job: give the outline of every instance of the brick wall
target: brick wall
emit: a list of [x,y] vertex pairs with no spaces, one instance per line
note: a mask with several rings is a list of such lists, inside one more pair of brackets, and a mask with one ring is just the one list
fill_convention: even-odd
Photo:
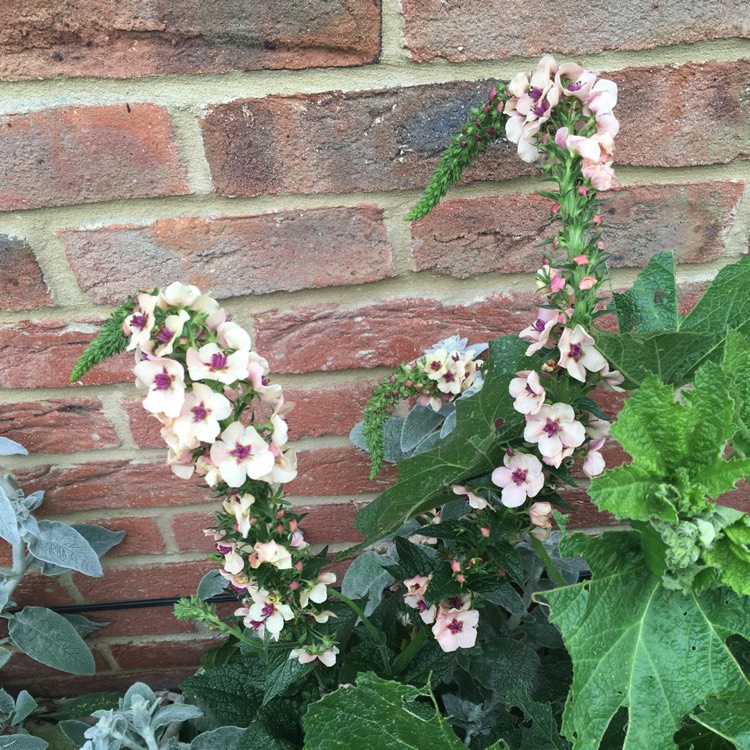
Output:
[[[294,502],[308,511],[308,538],[337,546],[356,540],[353,512],[394,477],[368,482],[366,461],[346,442],[374,380],[436,339],[457,332],[479,340],[518,330],[529,322],[539,238],[545,237],[546,205],[532,195],[541,183],[508,145],[496,145],[434,214],[410,227],[400,219],[417,198],[449,136],[493,78],[508,78],[548,51],[605,72],[619,84],[618,189],[610,195],[604,214],[616,284],[626,284],[655,251],[675,249],[687,300],[724,265],[748,251],[750,152],[750,33],[746,0],[568,3],[562,8],[541,0],[382,0],[307,0],[152,3],[139,0],[4,0],[0,22],[0,434],[24,442],[33,455],[4,461],[30,489],[46,489],[45,516],[128,530],[126,541],[105,560],[105,578],[31,579],[20,594],[23,603],[82,603],[191,593],[205,569],[207,544],[201,532],[213,511],[206,492],[170,476],[157,430],[140,407],[126,358],[110,362],[71,387],[68,371],[102,319],[133,288],[181,280],[213,291],[249,330],[297,407],[289,422],[300,456],[300,477],[287,488]],[[77,682],[14,657],[0,681],[53,694],[130,683],[137,675],[160,687],[191,671],[211,639],[157,609],[92,616],[113,623],[94,640],[100,676]],[[599,525],[603,520],[579,497],[578,525]]]

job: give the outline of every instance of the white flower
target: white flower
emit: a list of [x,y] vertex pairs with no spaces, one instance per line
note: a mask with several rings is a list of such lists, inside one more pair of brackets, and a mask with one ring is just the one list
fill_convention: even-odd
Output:
[[152,358],[139,362],[134,368],[134,373],[142,385],[148,388],[149,392],[143,401],[144,408],[153,413],[162,413],[169,417],[176,417],[180,414],[185,398],[184,370],[180,363],[167,358]]
[[215,342],[202,346],[199,351],[193,348],[188,349],[186,356],[186,361],[191,379],[195,381],[204,380],[214,380],[228,385],[248,377],[248,370],[249,356],[247,352],[237,351],[231,354],[226,354]]
[[203,442],[213,443],[221,430],[219,422],[229,417],[232,412],[231,402],[224,395],[215,392],[207,385],[195,382],[192,387],[192,391],[187,394],[180,414],[174,422],[173,430],[184,442],[194,437]]
[[211,461],[216,466],[222,479],[231,487],[240,487],[248,478],[257,480],[270,472],[274,465],[274,456],[266,443],[252,426],[246,427],[239,422],[232,422],[221,434],[221,440],[216,441],[212,446],[210,452]]
[[565,328],[558,343],[561,356],[558,364],[567,370],[570,376],[582,382],[586,383],[586,370],[597,372],[607,367],[607,363],[603,356],[595,347],[595,340],[578,324],[575,329]]
[[550,405],[544,405],[536,415],[528,415],[523,439],[530,443],[538,444],[539,452],[545,457],[554,457],[561,453],[565,448],[574,448],[579,446],[585,441],[585,430],[583,425],[575,419],[574,409],[569,404],[561,403]]
[[451,609],[447,611],[442,609],[438,610],[437,619],[432,629],[433,634],[444,652],[451,652],[461,648],[472,648],[476,642],[479,614],[478,610],[463,610]]
[[527,498],[536,496],[541,490],[544,485],[544,477],[542,464],[534,455],[522,453],[516,453],[511,456],[506,453],[504,460],[504,466],[496,468],[492,473],[491,477],[493,483],[502,488],[501,501],[506,507],[517,507],[523,504]]
[[546,392],[540,383],[539,374],[535,371],[521,371],[517,373],[517,377],[511,380],[509,386],[509,393],[515,400],[513,405],[515,410],[523,414],[536,414],[541,408],[544,403],[546,396]]

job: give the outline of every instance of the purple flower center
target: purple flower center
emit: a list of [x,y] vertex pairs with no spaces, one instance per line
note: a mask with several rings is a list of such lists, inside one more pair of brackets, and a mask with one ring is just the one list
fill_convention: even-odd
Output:
[[232,551],[232,547],[224,545],[218,545],[218,550],[222,555],[226,555],[230,553]]
[[513,482],[517,485],[521,485],[525,483],[527,478],[528,470],[524,469],[517,469],[513,471],[511,477]]
[[583,85],[583,84],[577,81],[575,83],[571,83],[568,87],[568,91],[572,92],[576,92],[582,89]]
[[534,396],[538,395],[535,392],[528,383],[527,383],[525,387],[526,392],[531,395]]
[[463,601],[458,597],[452,597],[447,600],[451,608],[456,609],[460,609],[463,605]]
[[266,619],[270,617],[274,614],[274,608],[273,604],[269,603],[263,607],[261,613],[263,618]]
[[236,594],[245,595],[246,591],[242,588],[239,587],[232,583],[230,583],[228,587],[236,593]]
[[570,345],[569,353],[569,357],[573,359],[574,361],[578,362],[582,355],[582,350],[580,344],[574,344],[576,343]]
[[555,437],[560,430],[559,420],[553,420],[547,417],[546,423],[543,429],[549,438]]
[[463,629],[463,623],[454,618],[448,626],[448,630],[450,630],[453,635],[460,633]]
[[441,364],[438,361],[434,360],[430,365],[430,367],[433,371],[437,371],[441,368]]
[[164,343],[168,343],[175,333],[169,329],[165,324],[158,333],[156,337],[158,340]]
[[421,613],[425,611],[428,608],[424,599],[419,599],[416,606],[417,611]]
[[143,330],[147,326],[148,322],[148,316],[145,314],[135,314],[131,319],[131,326],[139,330]]
[[250,627],[254,630],[259,630],[262,626],[263,628],[263,622],[261,621],[251,621],[250,623]]
[[543,93],[542,89],[538,87],[532,87],[529,92],[529,96],[533,101],[538,102]]
[[454,362],[458,362],[460,359],[460,355],[456,352],[451,357]]
[[157,391],[164,391],[170,388],[175,377],[167,372],[166,368],[164,368],[162,373],[157,373],[154,377],[154,386]]
[[252,446],[243,444],[237,443],[233,449],[228,453],[232,456],[236,458],[238,462],[246,461],[252,452]]
[[261,379],[261,383],[263,386],[267,386],[271,383],[270,379],[264,376]]
[[226,368],[228,360],[227,354],[221,353],[216,353],[211,356],[211,361],[209,366],[212,371],[222,370]]
[[542,117],[550,107],[549,101],[544,100],[540,102],[536,106],[532,108],[532,112],[538,117]]
[[446,382],[453,382],[455,379],[455,375],[451,372],[449,371],[445,373],[444,378]]
[[195,422],[200,422],[205,421],[208,416],[209,412],[206,408],[203,402],[199,404],[192,408],[193,420]]
[[546,324],[542,319],[537,319],[533,326],[534,330],[535,330],[540,333],[543,332]]

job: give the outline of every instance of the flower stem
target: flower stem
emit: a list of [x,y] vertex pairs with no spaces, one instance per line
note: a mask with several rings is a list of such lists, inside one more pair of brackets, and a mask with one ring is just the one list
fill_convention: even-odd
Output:
[[541,540],[532,534],[528,534],[537,553],[543,562],[551,579],[559,586],[563,587],[567,585],[567,584],[547,552]]
[[392,669],[393,676],[399,676],[409,664],[420,649],[427,639],[427,630],[424,628],[420,628],[416,635],[404,650],[398,656],[394,662]]

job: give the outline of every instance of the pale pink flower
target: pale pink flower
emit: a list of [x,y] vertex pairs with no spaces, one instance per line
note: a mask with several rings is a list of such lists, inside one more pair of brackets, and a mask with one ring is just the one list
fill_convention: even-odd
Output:
[[466,487],[459,485],[452,485],[451,490],[458,495],[465,495],[468,499],[469,504],[473,509],[482,510],[488,506],[488,501],[472,492]]
[[605,366],[600,372],[602,379],[601,384],[606,390],[616,392],[624,392],[624,389],[619,387],[624,381],[624,375],[620,372],[616,370],[610,370],[607,362]]
[[271,440],[272,443],[279,448],[283,447],[287,443],[288,437],[288,426],[286,421],[282,417],[275,413],[271,417],[270,421],[273,429]]
[[295,450],[289,447],[282,451],[272,442],[269,447],[271,452],[274,457],[274,463],[270,471],[259,479],[270,484],[285,484],[292,481],[297,475],[297,456]]
[[517,377],[511,380],[509,386],[509,393],[515,400],[513,405],[515,410],[523,414],[536,414],[544,403],[546,396],[546,392],[540,383],[539,374],[535,371],[521,371],[517,373]]
[[585,441],[585,430],[583,425],[575,419],[574,409],[569,404],[561,403],[550,405],[544,405],[536,415],[527,415],[523,439],[530,443],[537,444],[541,455],[547,457],[553,457],[560,453],[566,448],[574,448],[579,446]]
[[443,652],[452,652],[460,648],[472,648],[476,642],[479,613],[476,609],[463,611],[452,609],[447,611],[440,609],[438,613],[436,622],[431,629]]
[[336,582],[336,574],[329,572],[327,573],[321,573],[318,577],[316,583],[308,582],[308,587],[300,590],[299,596],[301,608],[306,608],[310,600],[317,604],[321,604],[327,600],[328,596],[328,587]]
[[287,570],[293,568],[291,554],[287,548],[272,540],[266,543],[257,542],[254,546],[255,556],[258,563],[251,566],[255,568],[264,563],[271,565],[280,570]]
[[168,452],[167,465],[169,465],[173,473],[180,478],[185,479],[191,478],[195,470],[192,452],[192,450],[188,449],[181,452],[177,452],[170,448]]
[[583,414],[585,421],[585,431],[587,436],[595,440],[600,438],[604,438],[609,435],[611,424],[609,421],[596,417],[592,412],[584,412]]
[[445,374],[447,368],[448,354],[445,349],[438,349],[425,355],[424,359],[419,361],[420,367],[426,372],[429,379],[437,381]]
[[240,351],[249,352],[251,348],[251,339],[249,334],[240,326],[236,323],[230,321],[226,321],[218,325],[217,332],[222,347]]
[[195,462],[195,470],[198,475],[204,478],[207,484],[211,487],[215,486],[219,479],[218,467],[216,467],[207,455],[200,455]]
[[150,390],[143,400],[143,405],[150,413],[162,413],[168,417],[176,417],[180,414],[185,398],[184,370],[180,363],[167,358],[152,358],[138,363],[134,368],[134,372],[139,382]]
[[316,660],[320,661],[324,666],[331,667],[336,663],[336,655],[340,652],[336,645],[330,645],[326,647],[320,647],[306,646],[302,648],[297,648],[290,650],[289,659],[296,658],[300,664],[310,663]]
[[594,113],[597,117],[611,113],[617,103],[618,93],[618,86],[612,81],[604,79],[600,79],[593,86],[584,102],[584,114],[587,114],[587,109]]
[[264,588],[257,591],[250,591],[251,596],[254,603],[249,607],[246,620],[262,623],[271,635],[274,641],[278,641],[280,633],[284,626],[285,621],[293,620],[294,615],[290,606],[280,602],[276,596],[272,596]]
[[579,281],[578,288],[581,290],[588,290],[595,286],[597,282],[597,278],[590,276],[585,276]]
[[232,422],[221,434],[221,440],[216,441],[211,447],[210,454],[212,463],[217,466],[222,479],[231,487],[240,487],[248,478],[257,480],[270,472],[274,465],[274,457],[267,444],[252,426],[245,427],[239,422]]
[[552,526],[552,508],[550,503],[546,502],[537,502],[532,505],[529,511],[530,520],[534,528],[530,531],[533,535],[541,540],[545,540],[549,537]]
[[223,395],[214,391],[207,385],[197,382],[192,385],[192,391],[187,393],[180,415],[175,420],[173,429],[177,436],[186,441],[192,438],[212,444],[221,431],[219,422],[229,417],[232,412],[231,402]]
[[193,348],[187,350],[186,361],[191,379],[197,381],[208,379],[213,380],[229,385],[248,376],[248,366],[249,358],[247,352],[237,351],[231,354],[227,354],[215,343],[209,343],[197,350]]
[[433,396],[433,397],[422,394],[418,399],[418,404],[426,408],[432,408],[433,411],[437,412],[441,409],[444,404],[442,398]]
[[407,591],[404,597],[404,602],[409,607],[417,610],[422,620],[425,624],[430,624],[434,622],[437,609],[435,605],[428,606],[425,600],[424,595],[432,576],[422,576],[418,575],[413,578],[405,580],[403,584],[407,587]]
[[559,468],[561,464],[564,460],[572,455],[574,451],[574,447],[567,447],[553,456],[543,456],[542,460],[545,465],[553,466]]
[[190,306],[200,295],[200,291],[195,285],[185,285],[180,282],[174,282],[161,291],[159,295],[159,307],[166,308],[172,306],[181,308]]
[[220,541],[217,545],[218,551],[224,556],[225,560],[223,568],[227,573],[235,575],[243,571],[246,562],[236,549],[238,545],[234,542],[226,542]]
[[574,263],[579,266],[584,266],[589,264],[589,257],[585,254],[581,254],[574,257],[573,260]]
[[585,459],[583,463],[583,471],[587,476],[592,478],[600,475],[605,470],[605,462],[603,456],[599,451],[604,444],[605,440],[604,437],[591,441],[588,446],[588,451]]
[[156,306],[157,296],[141,293],[137,297],[138,305],[135,311],[124,320],[123,327],[123,332],[131,338],[125,350],[131,351],[137,348],[147,349],[150,345],[151,332],[155,324],[154,310]]
[[472,599],[471,594],[467,593],[463,593],[441,600],[439,604],[440,609],[447,611],[452,609],[456,610],[465,611],[471,609]]
[[537,271],[536,278],[537,289],[544,294],[556,293],[562,290],[565,286],[565,279],[557,269],[553,268],[548,265],[545,265]]
[[156,334],[154,338],[158,344],[155,343],[154,354],[160,357],[167,356],[173,352],[175,342],[181,335],[185,324],[190,318],[189,313],[184,310],[180,310],[179,314],[167,316],[164,323],[161,328]]
[[612,189],[615,179],[615,173],[612,166],[613,160],[596,162],[584,160],[582,167],[582,172],[583,176],[590,180],[593,186],[600,191],[606,191]]
[[240,495],[235,495],[225,500],[222,507],[226,513],[235,516],[237,530],[242,536],[247,537],[252,526],[251,521],[251,514],[250,510],[255,501],[255,497],[251,493],[247,493]]
[[597,372],[606,367],[607,363],[602,354],[596,349],[594,339],[578,324],[575,329],[565,328],[558,344],[561,355],[558,365],[566,370],[570,376],[581,382],[586,383],[586,371]]
[[522,338],[534,342],[526,349],[526,356],[530,356],[539,350],[547,346],[548,339],[552,330],[558,323],[558,315],[556,310],[545,308],[538,308],[538,317],[534,324],[522,330],[519,335]]
[[504,466],[496,468],[491,475],[492,482],[499,487],[503,488],[501,495],[501,502],[507,507],[517,507],[523,504],[527,498],[535,497],[543,488],[545,479],[541,462],[534,455],[516,452],[511,457],[507,452],[504,458]]

